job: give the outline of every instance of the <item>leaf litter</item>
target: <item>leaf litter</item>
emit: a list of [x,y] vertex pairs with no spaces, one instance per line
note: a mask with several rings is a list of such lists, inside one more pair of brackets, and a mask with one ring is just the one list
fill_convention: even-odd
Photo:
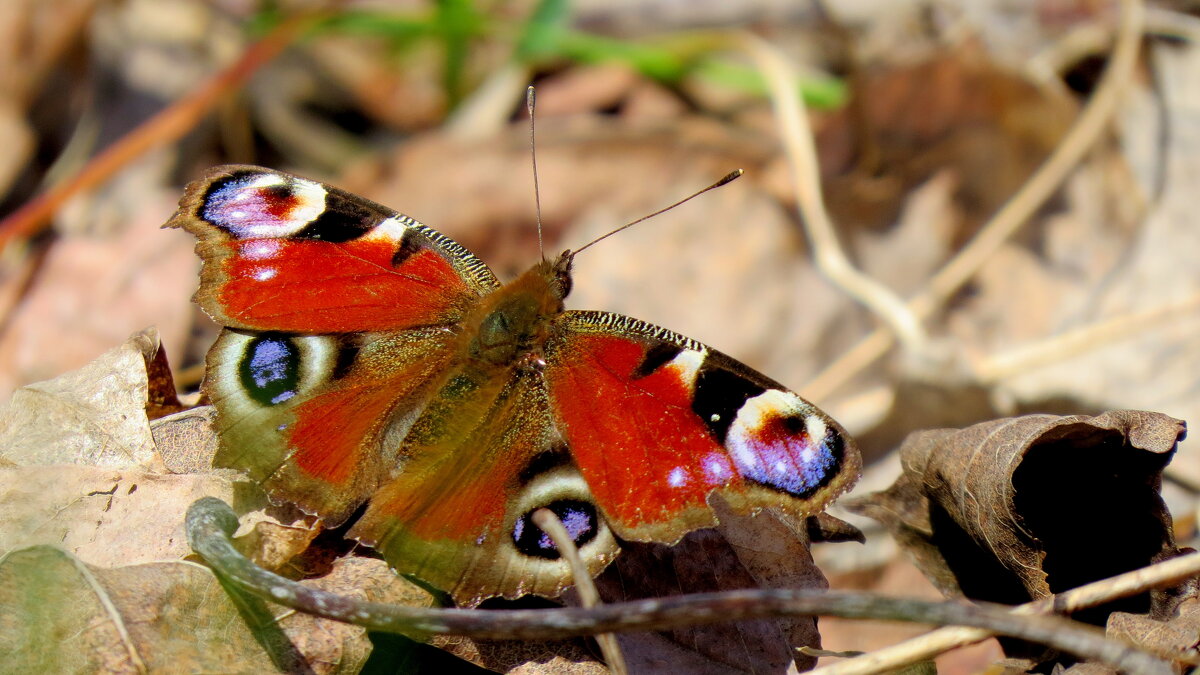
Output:
[[[1121,115],[1118,137],[1104,141],[1024,233],[1005,245],[929,327],[962,368],[950,373],[913,370],[901,360],[866,375],[822,405],[851,426],[881,463],[911,430],[962,427],[961,431],[921,432],[904,446],[970,447],[975,421],[1024,429],[1026,450],[1009,449],[1013,471],[942,466],[938,475],[969,482],[972,492],[1023,505],[1025,511],[989,510],[982,532],[959,533],[955,544],[1002,543],[986,568],[1002,571],[1015,602],[1166,554],[1191,533],[1169,517],[1155,488],[1173,447],[1170,418],[1102,411],[1141,408],[1195,420],[1196,312],[1186,304],[1195,293],[1191,158],[1193,45],[1152,43],[1147,48],[1159,89],[1138,81]],[[735,165],[750,169],[748,180],[606,243],[583,257],[573,305],[624,312],[694,335],[797,387],[871,327],[873,320],[814,272],[791,215],[791,196],[779,187],[782,164],[761,110],[737,110],[738,128],[696,113],[662,87],[632,84],[628,69],[561,72],[564,118],[540,124],[539,152],[551,253],[638,216]],[[181,529],[183,509],[199,495],[219,495],[244,514],[242,544],[262,565],[294,575],[330,574],[342,565],[382,564],[354,555],[316,566],[303,552],[326,536],[312,520],[270,505],[251,485],[207,468],[214,447],[206,408],[176,412],[144,343],[79,376],[18,393],[0,415],[0,551],[0,579],[27,552],[54,569],[67,566],[35,546],[52,542],[92,567],[94,578],[188,556]],[[1057,139],[1074,113],[1071,98],[1033,86],[996,54],[1025,54],[985,32],[986,51],[951,49],[920,65],[872,69],[869,106],[885,152],[875,174],[866,174],[848,149],[846,117],[817,122],[830,181],[826,187],[846,245],[863,269],[901,293],[914,293]],[[96,245],[94,236],[70,256],[72,234],[54,245],[0,334],[0,374],[22,383],[77,366],[142,326],[157,321],[187,363],[203,350],[205,337],[183,299],[195,287],[194,260],[186,246],[155,248],[165,235],[147,228]],[[522,269],[533,258],[525,130],[500,123],[495,135],[466,140],[427,131],[351,167],[308,169],[429,223],[466,244],[503,272]],[[834,586],[857,574],[862,588],[889,577],[903,592],[920,587],[897,558],[848,572],[826,562],[847,547],[818,547],[813,565],[802,529],[762,516],[668,547],[626,553],[618,582],[600,579],[609,600],[633,594],[736,587],[825,587],[823,569],[835,569]],[[631,663],[770,672],[789,667],[793,647],[814,646],[816,621],[762,622],[623,638]],[[446,102],[430,92],[429,73],[375,68],[376,55],[351,40],[319,47],[320,77],[347,78],[358,104],[395,127],[414,129],[440,118]],[[304,629],[276,641],[243,639],[274,620],[243,607],[223,616],[258,668],[303,662],[333,669],[363,662],[366,646],[340,637],[315,645],[332,628]],[[477,664],[525,673],[597,668],[593,648],[586,640],[563,645],[485,644],[466,639],[437,641]],[[1110,632],[1187,653],[1193,602],[1187,592],[1107,614]],[[1046,361],[1020,360],[1019,348],[1173,302],[1184,308]],[[1089,543],[1057,538],[1097,528],[1126,558],[1106,570],[1042,569],[1042,562]],[[945,554],[909,532],[911,550],[947,594],[963,592]],[[951,533],[965,528],[932,501],[964,497],[948,486],[935,497],[916,497],[919,478],[902,474],[907,517],[933,508]],[[118,670],[137,652],[117,630],[92,655]],[[178,188],[160,167],[132,191],[165,203]],[[200,568],[177,562],[150,575],[177,575],[217,599],[211,579],[196,585]],[[1054,23],[1045,16],[1019,31],[1021,41],[1053,39]],[[1094,459],[1085,480],[1067,460],[1033,460],[1055,452]],[[96,594],[73,579],[69,570],[56,582],[82,599]],[[163,297],[127,293],[133,278],[152,281]],[[1131,440],[1135,426],[1165,429],[1155,444]],[[1185,442],[1171,470],[1200,471]],[[281,127],[271,133],[334,138],[312,126]],[[158,225],[169,210],[157,206],[130,222]],[[150,640],[169,647],[179,626],[159,626]],[[1067,422],[1046,416],[993,419],[1030,411],[1073,413]],[[254,93],[262,101],[295,96],[296,88]],[[861,35],[863,51],[879,49],[877,27]],[[556,79],[547,77],[541,98],[554,102]],[[105,194],[75,213],[103,212]],[[592,79],[601,95],[571,97]],[[655,115],[637,115],[638,101],[654,101]],[[1049,504],[1027,501],[1035,490],[1052,494]],[[978,93],[1017,92],[1005,102]],[[873,543],[884,537],[857,519]],[[169,612],[147,600],[138,611]],[[1101,504],[1105,495],[1122,494],[1119,504]],[[420,590],[404,602],[431,602]],[[1074,412],[1106,420],[1098,428]],[[936,82],[957,82],[937,96]],[[393,88],[366,87],[384,77]],[[90,316],[100,331],[80,326]]]

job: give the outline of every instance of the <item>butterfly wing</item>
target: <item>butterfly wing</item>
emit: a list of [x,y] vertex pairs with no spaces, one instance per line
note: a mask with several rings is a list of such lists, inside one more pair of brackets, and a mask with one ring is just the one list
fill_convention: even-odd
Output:
[[352,194],[302,178],[264,168],[237,165],[216,167],[188,186],[177,213],[165,226],[182,228],[198,237],[197,251],[204,262],[196,302],[219,323],[230,328],[301,333],[341,333],[391,330],[454,323],[483,295],[500,286],[494,275],[482,262],[456,242],[410,218]]
[[244,470],[276,497],[290,501],[334,524],[345,520],[395,468],[400,440],[454,354],[458,321],[499,284],[486,266],[457,243],[410,218],[343,191],[288,174],[251,166],[222,166],[189,185],[168,227],[180,227],[198,237],[197,250],[203,261],[197,301],[210,316],[227,328],[209,352],[205,390],[216,408],[221,445],[213,464]]
[[216,427],[221,441],[213,465],[240,469],[259,482],[275,498],[293,502],[306,512],[319,515],[332,527],[346,520],[396,468],[401,440],[453,355],[454,335],[436,327],[385,334],[345,335],[301,335],[226,329],[209,351],[205,390],[217,411]]
[[450,593],[462,605],[474,605],[486,597],[501,595],[512,598],[529,593],[555,597],[572,582],[571,570],[550,541],[531,520],[537,508],[549,508],[565,524],[592,574],[597,574],[618,553],[618,547],[552,423],[543,379],[536,371],[500,367],[490,372],[469,369],[456,372],[432,399],[405,439],[402,454],[411,458],[399,473],[376,494],[349,534],[376,549],[399,571],[414,575]]
[[862,461],[851,439],[834,420],[784,387],[735,360],[686,337],[629,317],[599,312],[565,312],[555,322],[554,334],[547,343],[545,376],[555,421],[580,471],[612,529],[622,538],[641,541],[674,542],[688,532],[717,524],[707,499],[718,493],[739,513],[750,513],[767,506],[778,506],[797,514],[815,514],[856,480]]

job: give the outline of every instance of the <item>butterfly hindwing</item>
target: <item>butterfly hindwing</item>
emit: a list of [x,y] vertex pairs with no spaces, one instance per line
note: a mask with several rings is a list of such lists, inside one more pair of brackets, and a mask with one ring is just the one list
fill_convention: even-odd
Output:
[[304,333],[341,333],[400,329],[457,322],[480,296],[500,286],[492,272],[463,246],[410,218],[352,194],[316,182],[264,168],[232,165],[215,168],[189,186],[169,227],[182,227],[198,237],[197,250],[204,262],[197,301],[218,323],[233,328]]
[[599,312],[565,312],[555,322],[555,329],[546,346],[546,378],[553,414],[578,467],[612,528],[622,538],[644,541],[674,542],[689,531],[717,524],[707,498],[717,492],[738,512],[749,513],[767,506],[781,506],[793,513],[815,514],[857,478],[860,459],[844,430],[823,412],[775,382],[732,359],[691,339],[629,317]]
[[439,329],[416,329],[394,334],[336,335],[299,335],[275,332],[255,332],[226,329],[209,352],[205,390],[218,411],[216,427],[222,441],[213,465],[243,469],[274,497],[285,499],[335,525],[343,521],[395,471],[401,459],[397,453],[413,414],[422,408],[430,390],[447,367],[454,336]]
[[573,582],[570,569],[546,535],[532,523],[532,513],[540,507],[552,510],[568,529],[592,574],[598,574],[616,554],[619,547],[552,423],[544,383],[537,372],[509,368],[505,373],[458,372],[433,398],[404,441],[404,454],[413,458],[396,477],[378,491],[350,534],[380,551],[392,566],[450,592],[460,604],[471,605],[494,594],[513,598],[528,593],[554,597]]

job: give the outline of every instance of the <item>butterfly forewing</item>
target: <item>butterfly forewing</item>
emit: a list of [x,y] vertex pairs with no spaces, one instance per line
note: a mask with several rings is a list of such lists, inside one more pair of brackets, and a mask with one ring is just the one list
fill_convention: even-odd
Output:
[[748,513],[767,506],[779,506],[797,514],[815,514],[849,486],[858,473],[860,457],[843,429],[823,412],[775,382],[732,359],[693,340],[629,317],[599,312],[565,312],[555,323],[554,335],[548,342],[546,376],[553,414],[581,472],[613,529],[624,539],[674,542],[689,531],[717,524],[707,500],[716,491],[738,512]]
[[387,330],[458,323],[478,298],[500,286],[489,268],[454,241],[408,217],[351,194],[307,179],[256,167],[222,165],[190,185],[168,227],[182,227],[198,237],[197,251],[204,262],[197,301],[216,321],[230,328],[303,333],[342,333]]

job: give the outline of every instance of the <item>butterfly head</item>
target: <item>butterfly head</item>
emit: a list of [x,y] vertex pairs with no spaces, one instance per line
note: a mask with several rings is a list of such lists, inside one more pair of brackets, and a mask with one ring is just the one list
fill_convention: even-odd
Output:
[[565,299],[572,289],[574,283],[571,274],[575,252],[566,249],[551,265],[548,276],[552,279],[552,292],[561,299]]
[[550,322],[563,311],[565,296],[569,293],[571,285],[570,269],[573,255],[567,252],[553,261],[541,261],[502,290],[487,297],[480,304],[474,322],[475,328],[469,332],[473,337],[469,350],[472,357],[482,361],[500,365],[517,363],[525,355],[538,352],[547,338]]

